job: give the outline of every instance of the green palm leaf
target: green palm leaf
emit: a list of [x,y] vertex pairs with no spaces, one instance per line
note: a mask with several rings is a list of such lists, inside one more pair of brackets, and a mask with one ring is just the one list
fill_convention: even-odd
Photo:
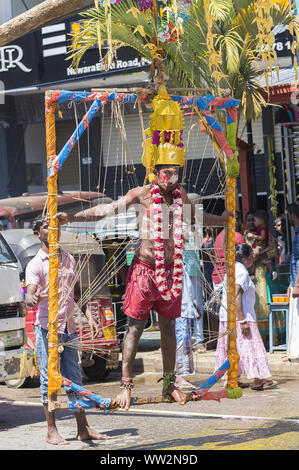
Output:
[[[220,85],[223,92],[241,100],[240,110],[244,113],[246,120],[258,118],[265,103],[258,80],[265,71],[257,67],[256,56],[258,41],[257,35],[258,31],[255,21],[258,6],[256,1],[248,0],[210,0],[210,12],[213,16],[214,20],[213,24],[214,48],[221,57],[220,69],[221,73]],[[213,93],[219,85],[211,77],[209,66],[209,59],[206,41],[207,35],[207,25],[204,12],[203,0],[193,0],[190,10],[190,17],[184,27],[184,33],[178,43],[159,43],[163,53],[163,66],[168,76],[175,85],[179,87],[209,88]],[[154,22],[153,18],[140,12],[138,2],[134,0],[124,0],[111,8],[111,33],[114,49],[124,46],[132,47],[141,55],[151,60],[151,52],[148,45],[153,43]],[[85,26],[74,39],[73,47],[68,55],[76,68],[89,47],[98,43],[100,31],[100,40],[107,40],[109,36],[104,8],[93,8],[81,14]],[[298,23],[290,8],[289,0],[273,0],[273,7],[271,11],[273,26],[280,24],[292,24],[295,33],[299,31]]]

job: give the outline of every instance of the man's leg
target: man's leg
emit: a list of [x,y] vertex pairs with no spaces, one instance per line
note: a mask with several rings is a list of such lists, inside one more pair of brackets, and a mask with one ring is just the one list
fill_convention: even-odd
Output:
[[[159,322],[161,338],[161,347],[163,366],[163,375],[165,376],[173,373],[175,367],[176,355],[176,346],[175,323],[175,319],[172,319],[159,315]],[[167,389],[163,391],[167,395],[171,395],[175,400],[181,404],[186,404],[186,395],[177,389],[177,387],[172,382]],[[173,379],[175,380],[175,376]]]
[[75,415],[77,423],[77,428],[78,430],[77,435],[77,439],[81,441],[88,440],[107,440],[111,438],[111,437],[105,434],[102,434],[98,433],[91,428],[89,426],[86,417],[85,411],[79,411],[81,412],[76,412]]
[[48,404],[43,404],[44,412],[46,417],[47,423],[47,437],[46,439],[47,443],[54,445],[67,445],[70,443],[64,439],[59,433],[56,426],[55,417],[55,411],[51,412],[48,409]]
[[[130,383],[133,367],[134,362],[138,348],[140,338],[142,334],[147,320],[139,320],[129,317],[128,318],[128,326],[123,345],[122,364],[122,377],[128,384]],[[120,407],[128,410],[130,405],[131,399],[131,388],[124,388],[118,395],[116,399]]]
[[167,318],[159,315],[159,322],[161,342],[161,347],[163,367],[163,373],[168,374],[173,371],[174,371],[176,358],[176,346],[175,323],[175,319]]
[[[65,333],[61,336],[61,340],[64,344],[64,348],[60,358],[60,364],[62,375],[76,384],[82,386],[82,374],[77,347],[79,346],[77,333],[70,334]],[[77,425],[77,439],[82,441],[85,440],[106,440],[111,438],[105,434],[100,434],[89,427],[86,417],[85,410],[80,411],[75,413]],[[76,392],[71,392],[68,394],[71,401],[76,399]],[[66,346],[69,341],[71,346]]]
[[36,349],[36,353],[40,374],[40,380],[41,398],[47,423],[47,435],[46,440],[49,444],[58,445],[64,445],[69,443],[59,434],[56,426],[55,417],[55,411],[49,413],[48,406],[48,375],[47,371],[48,363],[48,344],[47,335],[48,331],[41,328],[40,326],[35,327]]

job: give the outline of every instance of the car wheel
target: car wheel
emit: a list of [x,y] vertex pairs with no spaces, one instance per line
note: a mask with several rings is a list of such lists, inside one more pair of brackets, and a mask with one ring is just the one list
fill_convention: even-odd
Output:
[[98,381],[103,380],[108,376],[111,371],[111,369],[106,367],[106,358],[101,357],[97,356],[93,356],[92,359],[95,361],[93,365],[89,367],[82,367],[83,370],[88,379],[95,381]]
[[19,378],[17,379],[12,379],[5,382],[7,386],[7,387],[12,388],[20,388],[24,386],[28,378]]
[[40,384],[39,380],[39,376],[35,376],[37,377],[29,377],[25,378],[13,379],[6,381],[5,384],[10,388],[23,388],[27,387],[29,388],[38,387]]

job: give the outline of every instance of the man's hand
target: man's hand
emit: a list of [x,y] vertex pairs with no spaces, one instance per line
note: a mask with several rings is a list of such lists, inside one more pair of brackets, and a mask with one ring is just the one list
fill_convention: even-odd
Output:
[[53,217],[56,219],[58,219],[60,225],[63,225],[68,223],[69,221],[70,223],[70,217],[67,213],[63,212],[59,212]]
[[250,327],[248,322],[247,322],[240,324],[241,328],[241,331],[243,335],[243,336],[248,337],[250,333]]
[[225,226],[228,223],[229,219],[229,217],[234,217],[234,214],[226,211],[224,211],[221,216],[223,220]]
[[99,327],[97,322],[93,316],[89,307],[87,305],[85,310],[83,307],[83,310],[88,321],[89,326],[91,333],[91,335],[92,339],[98,336],[99,332]]
[[48,296],[47,294],[42,295],[37,293],[34,294],[30,297],[32,298],[28,298],[27,302],[26,302],[29,307],[35,307],[41,301],[49,297]]
[[299,291],[298,287],[297,290],[295,286],[292,293],[292,298],[298,298],[299,296]]
[[287,297],[291,297],[291,289],[292,287],[290,283],[287,290],[287,295],[286,293]]
[[99,332],[99,328],[98,324],[93,317],[89,318],[88,317],[88,322],[91,333],[92,340],[98,336]]

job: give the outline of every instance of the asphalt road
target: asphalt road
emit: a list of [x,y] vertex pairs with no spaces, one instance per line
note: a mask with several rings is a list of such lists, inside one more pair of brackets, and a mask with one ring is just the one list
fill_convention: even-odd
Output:
[[[89,424],[99,432],[104,432],[112,438],[108,441],[92,441],[80,442],[76,440],[76,423],[71,411],[58,411],[57,422],[60,433],[70,444],[66,446],[51,446],[45,442],[46,425],[42,407],[40,403],[39,387],[33,388],[10,389],[0,384],[0,450],[90,450],[99,451],[98,457],[105,451],[125,451],[173,450],[186,452],[226,450],[299,450],[299,379],[279,377],[277,388],[270,390],[257,392],[250,389],[244,389],[242,398],[235,400],[224,399],[219,403],[213,401],[191,402],[183,406],[176,404],[153,404],[132,407],[129,412],[120,411],[104,412],[94,410],[86,412]],[[134,394],[139,396],[160,395],[162,387],[157,382],[158,374],[140,374],[136,379]],[[111,373],[105,383],[84,383],[85,387],[103,397],[115,397],[119,389],[120,371]],[[206,378],[198,375],[191,378],[196,385],[200,385]],[[220,389],[221,385],[216,384],[214,390]]]

